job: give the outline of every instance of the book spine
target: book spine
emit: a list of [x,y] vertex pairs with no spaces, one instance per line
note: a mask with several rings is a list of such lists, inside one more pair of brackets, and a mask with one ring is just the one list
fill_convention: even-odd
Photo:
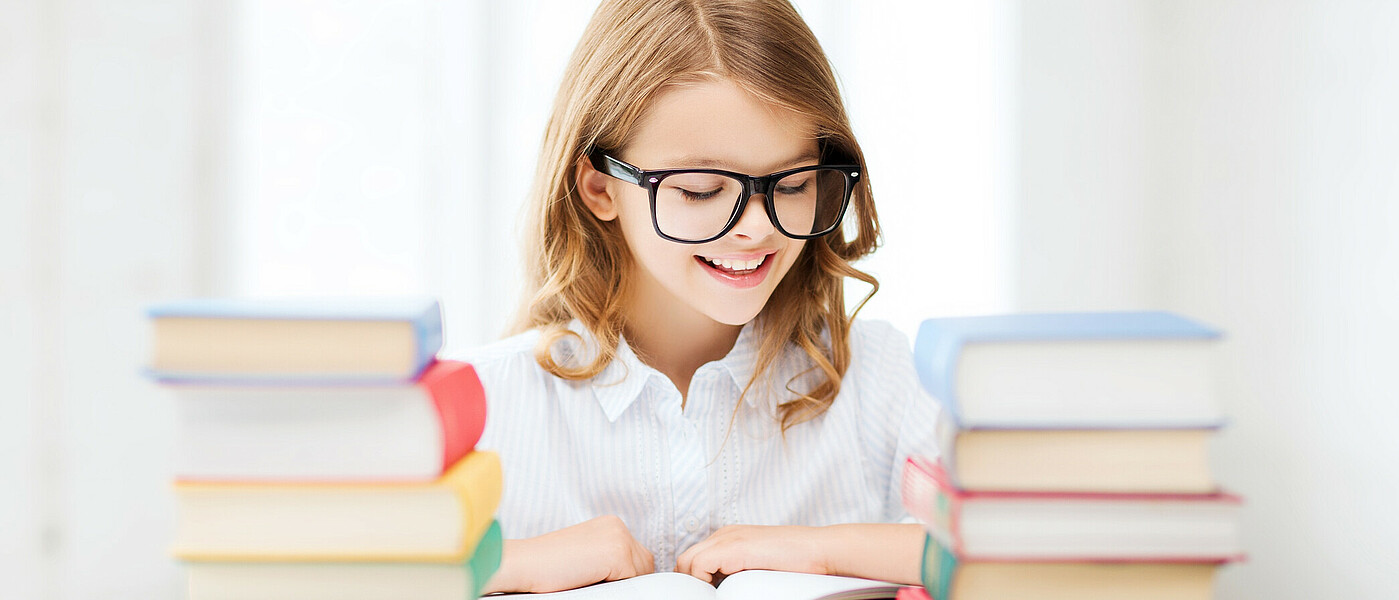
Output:
[[963,336],[945,327],[930,319],[921,324],[915,343],[915,365],[920,381],[927,392],[934,397],[957,422],[961,421],[960,409],[954,392],[955,371],[964,341]]
[[443,342],[443,325],[440,306],[435,300],[428,309],[412,321],[418,345],[414,372],[409,375],[409,379],[418,377],[431,365],[436,354],[441,349]]
[[483,537],[477,545],[471,560],[467,564],[467,568],[471,574],[472,582],[469,598],[479,598],[486,584],[499,567],[501,559],[503,546],[502,532],[499,523],[493,520]]
[[962,497],[947,493],[946,489],[940,488],[937,495],[937,503],[939,521],[935,524],[949,537],[946,541],[952,552],[959,553],[964,552],[964,541],[961,530],[963,507]]
[[950,419],[940,419],[937,425],[937,443],[939,447],[939,460],[947,485],[959,485],[957,443],[962,430],[954,420]]
[[934,474],[936,467],[926,457],[912,456],[906,460],[903,481],[903,499],[908,513],[923,523],[928,532],[944,537],[944,541],[952,546],[955,551],[960,551],[962,546],[959,524],[962,510],[961,496],[949,492],[947,485]]
[[896,594],[895,600],[933,600],[925,589],[921,587],[907,586],[899,589]]
[[456,494],[462,519],[462,547],[458,556],[465,558],[473,553],[491,525],[503,491],[502,468],[499,457],[495,452],[477,451],[469,453],[444,475],[442,482]]
[[445,472],[470,451],[483,433],[486,416],[486,405],[484,388],[473,368],[468,364],[455,361],[438,361],[428,368],[420,382],[433,402],[438,414],[443,437],[443,455],[442,472]]
[[935,501],[936,487],[920,466],[921,457],[911,456],[906,460],[903,474],[901,496],[905,508],[911,516],[924,523],[931,523],[935,515],[931,509]]
[[952,589],[958,564],[955,555],[944,547],[932,535],[925,535],[925,545],[923,553],[923,562],[921,570],[921,580],[924,587],[932,597],[938,600],[951,600],[950,593]]

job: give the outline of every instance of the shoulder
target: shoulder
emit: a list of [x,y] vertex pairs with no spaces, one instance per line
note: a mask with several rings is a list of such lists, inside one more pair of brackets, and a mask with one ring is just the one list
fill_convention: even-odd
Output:
[[534,330],[452,354],[449,358],[465,361],[473,366],[485,391],[488,417],[482,436],[477,443],[477,448],[497,450],[513,448],[512,453],[518,453],[520,449],[511,446],[513,440],[534,439],[533,431],[541,427],[562,390],[557,378],[542,367],[535,358],[534,352],[541,335],[539,331]]
[[522,356],[528,356],[532,358],[534,349],[541,333],[537,330],[531,330],[506,338],[472,348],[453,356],[454,359],[470,362],[474,365],[488,365],[509,362]]
[[852,323],[849,341],[853,367],[858,364],[861,368],[871,368],[878,369],[896,365],[912,364],[912,352],[908,336],[886,321],[857,319]]
[[[911,401],[926,401],[914,365],[914,358],[908,336],[888,322],[877,320],[858,320],[853,323],[849,339],[851,360],[841,387],[862,398],[861,404],[870,410],[889,411],[900,404]],[[901,414],[900,409],[893,414]]]
[[890,340],[901,341],[906,347],[908,337],[887,321],[875,319],[854,319],[851,324],[852,339],[857,336],[879,340]]
[[535,360],[534,352],[541,333],[535,329],[514,336],[452,354],[448,358],[470,363],[476,371],[489,395],[494,387],[505,385],[516,387],[542,381],[547,373]]
[[936,455],[935,430],[940,412],[940,404],[923,388],[915,367],[915,359],[908,335],[884,321],[864,321],[852,326],[851,340],[852,358],[846,378],[842,383],[842,393],[848,392],[858,399],[857,404],[871,447],[879,448],[879,464],[893,464],[896,473],[902,464],[902,457],[913,451],[929,456]]

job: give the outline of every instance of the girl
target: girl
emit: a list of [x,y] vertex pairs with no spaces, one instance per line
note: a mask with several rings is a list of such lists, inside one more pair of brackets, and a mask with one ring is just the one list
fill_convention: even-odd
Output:
[[571,58],[547,127],[528,215],[528,298],[513,336],[470,355],[487,389],[491,413],[479,447],[498,450],[505,466],[505,490],[498,516],[507,538],[502,564],[487,591],[554,591],[666,569],[707,580],[746,568],[843,574],[917,584],[923,534],[901,508],[899,483],[904,459],[910,453],[934,454],[935,404],[919,389],[906,339],[886,324],[853,322],[844,305],[843,278],[878,284],[850,263],[876,248],[878,227],[867,174],[827,60],[812,33],[786,0],[604,0]]

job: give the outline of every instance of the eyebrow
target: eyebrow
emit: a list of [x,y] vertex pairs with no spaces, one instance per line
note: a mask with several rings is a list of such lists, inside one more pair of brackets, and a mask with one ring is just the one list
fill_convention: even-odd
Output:
[[[666,162],[676,166],[667,168],[716,168],[726,170],[737,170],[732,162],[700,156],[688,156]],[[812,161],[819,162],[820,156],[815,152],[808,152],[780,164],[773,172],[781,171],[791,167],[795,167],[802,163]]]

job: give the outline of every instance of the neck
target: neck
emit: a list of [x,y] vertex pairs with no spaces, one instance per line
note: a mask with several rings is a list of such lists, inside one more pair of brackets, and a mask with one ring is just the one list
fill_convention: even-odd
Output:
[[687,397],[690,382],[698,368],[706,363],[721,359],[732,350],[742,327],[719,323],[702,314],[681,310],[634,314],[624,326],[624,333],[630,346],[640,359],[669,378],[682,395],[682,408]]

